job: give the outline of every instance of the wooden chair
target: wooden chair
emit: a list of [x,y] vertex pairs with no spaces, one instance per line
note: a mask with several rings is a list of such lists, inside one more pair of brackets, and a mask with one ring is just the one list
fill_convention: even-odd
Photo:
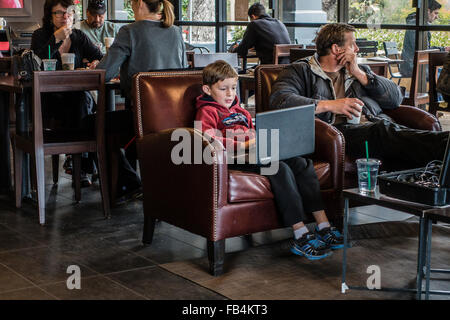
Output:
[[375,56],[377,55],[378,47],[378,41],[373,41],[362,39],[357,39],[356,42],[357,47],[358,45],[360,57],[361,56],[366,56],[371,55]]
[[214,62],[218,60],[223,60],[227,62],[233,67],[237,69],[239,66],[237,53],[203,53],[199,54],[193,54],[192,59],[192,67],[195,68],[201,68],[205,67],[209,64]]
[[298,60],[315,54],[316,53],[316,49],[302,49],[300,48],[298,49],[295,48],[290,50],[290,62],[292,63]]
[[303,44],[276,44],[274,45],[273,56],[273,64],[279,64],[279,58],[284,57],[289,57],[290,55],[290,49],[295,48],[303,48]]
[[[397,47],[397,43],[392,41],[384,41],[383,44],[385,52],[386,57],[394,59],[400,59],[400,52],[399,52]],[[398,84],[400,84],[401,79],[404,77],[399,70],[400,70],[400,65],[396,63],[398,72],[394,72],[392,69],[392,65],[388,64],[389,71],[390,75],[390,79],[394,79],[392,78],[398,79]]]
[[[104,133],[105,123],[105,70],[84,70],[82,71],[62,71],[54,72],[50,71],[34,72],[32,92],[32,123],[30,136],[17,133],[14,137],[14,152],[16,207],[20,209],[22,199],[21,195],[22,177],[22,160],[24,152],[29,153],[34,160],[34,170],[36,175],[39,218],[40,224],[45,224],[45,194],[44,155],[72,154],[74,163],[73,177],[75,184],[75,198],[78,202],[81,198],[80,185],[81,163],[81,152],[97,152],[103,208],[105,217],[110,217],[110,209],[105,156],[105,137]],[[46,92],[88,91],[89,90],[98,90],[97,110],[95,124],[95,136],[81,133],[54,133],[49,136],[43,129],[41,98],[41,93]]]
[[437,52],[433,52],[429,53],[429,94],[428,92],[429,100],[429,112],[436,116],[436,112],[439,110],[443,110],[447,111],[448,109],[439,107],[439,103],[437,99],[437,93],[436,89],[437,79],[437,67],[443,66],[448,53],[439,51]]
[[420,71],[422,66],[427,66],[429,63],[429,53],[440,51],[437,49],[431,49],[429,50],[419,50],[415,51],[412,77],[411,78],[411,84],[410,91],[406,93],[402,103],[404,105],[408,105],[417,107],[421,105],[425,104],[429,102],[429,96],[427,92],[419,93],[418,89],[420,81]]

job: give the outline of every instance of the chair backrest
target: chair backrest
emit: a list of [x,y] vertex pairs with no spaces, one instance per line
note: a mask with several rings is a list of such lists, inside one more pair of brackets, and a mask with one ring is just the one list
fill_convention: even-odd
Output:
[[135,109],[135,115],[137,135],[141,138],[147,134],[157,132],[165,129],[181,127],[193,127],[193,123],[195,116],[195,105],[196,97],[202,94],[202,70],[196,70],[193,71],[144,72],[134,75],[133,80],[133,92]]
[[362,54],[360,55],[365,56],[369,54],[374,54],[375,56],[378,50],[378,41],[363,40],[357,39],[356,42],[356,44],[359,48],[359,54]]
[[255,68],[255,79],[256,83],[255,88],[255,103],[256,113],[260,112],[269,111],[269,100],[271,93],[273,84],[282,70],[289,65],[261,65]]
[[430,52],[429,55],[429,102],[430,106],[429,108],[429,112],[435,115],[439,103],[437,101],[437,93],[436,89],[437,79],[437,72],[436,68],[444,65],[446,58],[448,53],[444,51],[437,51],[435,52]]
[[279,62],[279,58],[282,57],[289,57],[290,55],[290,49],[295,48],[303,48],[303,45],[301,44],[276,44],[274,45],[273,56],[273,62],[274,64],[278,64]]
[[230,64],[232,67],[237,68],[239,67],[237,53],[203,53],[199,54],[194,54],[192,57],[192,67],[195,68],[201,68],[205,67],[209,64],[214,62],[218,60],[223,60]]
[[392,41],[386,41],[382,43],[384,44],[383,45],[386,57],[398,59],[400,53],[397,47],[397,43]]
[[411,81],[411,85],[409,97],[413,99],[414,98],[415,98],[418,93],[418,86],[420,81],[419,79],[421,67],[429,64],[429,53],[433,52],[437,52],[440,50],[438,49],[431,49],[427,50],[416,50],[415,53],[413,63],[413,69]]
[[[96,121],[96,137],[97,143],[103,143],[104,139],[105,117],[105,70],[77,70],[73,71],[34,71],[33,76],[33,121],[34,123],[33,128],[34,132],[42,131],[42,120],[41,93],[48,92],[93,91],[98,91]],[[43,141],[36,141],[42,139],[42,135],[34,134],[35,143],[43,144]]]
[[291,63],[298,60],[315,54],[316,53],[316,49],[303,49],[299,48],[301,49],[291,49],[290,52],[290,61]]

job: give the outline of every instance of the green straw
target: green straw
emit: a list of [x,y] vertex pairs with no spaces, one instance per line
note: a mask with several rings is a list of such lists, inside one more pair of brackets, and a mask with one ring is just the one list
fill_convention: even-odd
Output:
[[49,55],[49,59],[51,59],[51,49],[49,44],[48,49]]
[[369,166],[369,158],[368,145],[368,141],[365,141],[366,153],[367,164],[368,180],[368,188],[370,191],[371,187],[371,180]]

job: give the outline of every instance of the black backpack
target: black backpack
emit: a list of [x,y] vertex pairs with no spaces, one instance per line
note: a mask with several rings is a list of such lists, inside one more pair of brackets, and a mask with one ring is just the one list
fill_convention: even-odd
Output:
[[24,82],[30,82],[33,78],[33,71],[37,71],[41,70],[41,65],[42,61],[38,56],[34,54],[32,50],[25,49],[20,53],[13,56],[12,61],[12,73],[17,80]]

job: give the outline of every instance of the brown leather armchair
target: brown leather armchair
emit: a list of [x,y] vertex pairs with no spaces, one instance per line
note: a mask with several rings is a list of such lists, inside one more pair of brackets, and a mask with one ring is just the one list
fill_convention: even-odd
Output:
[[[310,156],[313,160],[315,169],[321,186],[321,193],[325,203],[328,218],[334,220],[336,224],[340,224],[340,219],[342,215],[341,193],[343,188],[344,169],[345,142],[342,133],[332,126],[316,118],[315,121],[315,152]],[[260,65],[255,70],[255,80],[256,84],[255,91],[255,96],[256,112],[263,112],[269,110],[269,98],[272,90],[272,86],[279,74],[287,65]]]
[[[324,192],[332,192],[333,188],[342,190],[342,180],[339,180],[343,171],[343,188],[350,188],[357,187],[357,180],[355,159],[345,155],[345,160],[344,162],[345,146],[344,138],[340,132],[332,126],[322,121],[316,119],[316,149],[312,159],[329,159],[331,174],[333,178],[333,183],[331,188]],[[389,116],[397,123],[415,129],[438,131],[442,130],[441,126],[436,117],[421,109],[414,107],[401,105],[397,109],[384,111]],[[255,94],[256,112],[260,112],[269,110],[269,99],[273,82],[275,81],[279,74],[287,65],[260,65],[255,70],[256,91]],[[328,141],[326,139],[339,134],[339,140],[337,137]],[[328,157],[337,157],[333,161]],[[342,151],[339,154],[338,150]]]
[[[137,148],[143,186],[144,202],[144,221],[143,244],[151,244],[156,219],[164,221],[206,238],[207,243],[210,273],[219,276],[223,271],[226,238],[280,228],[269,180],[261,175],[238,171],[229,171],[224,160],[226,155],[223,148],[214,146],[197,130],[193,128],[195,113],[195,98],[201,94],[202,75],[200,71],[143,72],[135,75],[133,85],[135,101],[135,116],[137,136]],[[171,140],[174,131],[184,127],[184,137],[191,140],[193,149],[197,142],[212,156],[213,164],[208,164],[203,161],[199,164],[174,164],[171,150],[181,142]]]

